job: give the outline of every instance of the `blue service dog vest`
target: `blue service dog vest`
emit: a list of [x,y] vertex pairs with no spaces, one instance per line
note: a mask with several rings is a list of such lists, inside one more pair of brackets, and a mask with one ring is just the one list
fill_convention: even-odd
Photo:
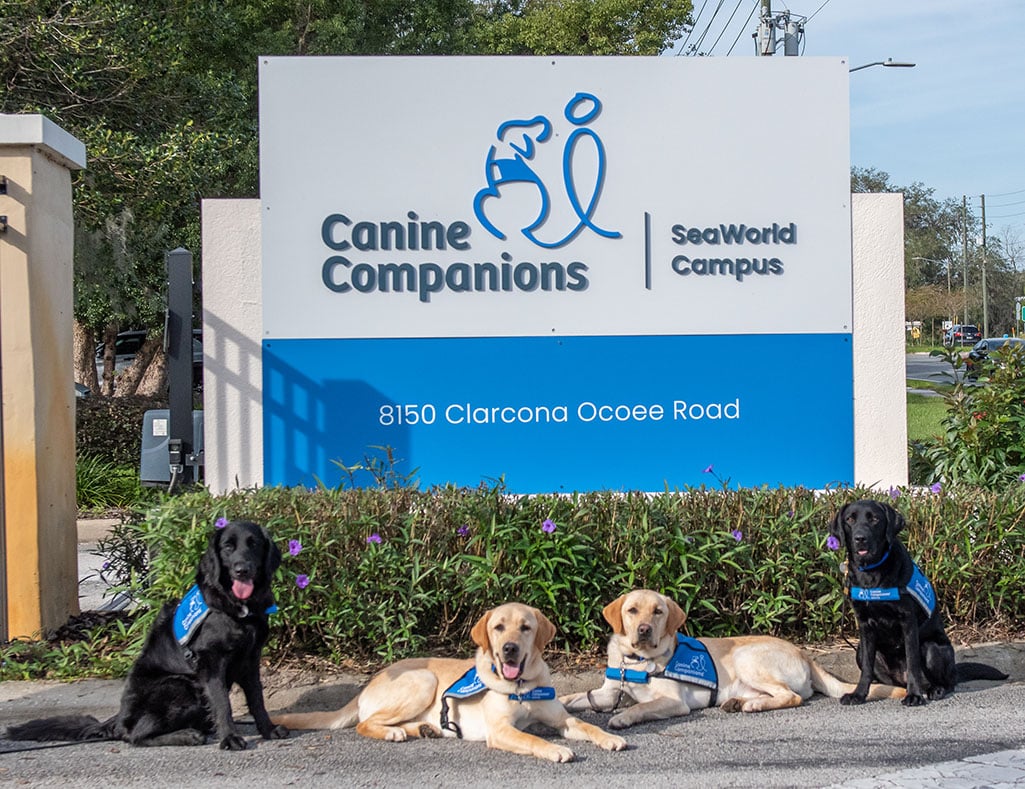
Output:
[[[194,585],[184,596],[176,608],[173,620],[173,631],[176,639],[181,646],[185,647],[194,636],[209,613],[210,609],[202,595],[198,585]],[[264,612],[269,615],[278,611],[277,605],[272,605]],[[248,609],[243,605],[243,616],[248,616]]]
[[931,584],[921,571],[916,564],[911,578],[905,587],[888,587],[868,588],[851,586],[850,591],[851,599],[865,602],[888,601],[898,601],[903,591],[914,598],[924,610],[927,616],[931,616],[936,607],[936,596]]
[[659,673],[652,675],[646,672],[621,668],[608,667],[605,672],[606,678],[640,684],[647,683],[651,676],[661,676],[707,688],[712,692],[709,706],[715,706],[717,698],[718,680],[716,667],[705,645],[697,639],[677,633],[677,646],[665,668]]
[[[462,733],[460,727],[448,719],[448,699],[460,700],[470,698],[488,690],[487,686],[483,683],[478,674],[476,667],[472,667],[466,672],[442,694],[441,719],[441,728],[455,732],[456,736],[462,739]],[[508,694],[509,699],[521,702],[552,700],[556,698],[555,688],[548,686],[539,686],[523,693]]]

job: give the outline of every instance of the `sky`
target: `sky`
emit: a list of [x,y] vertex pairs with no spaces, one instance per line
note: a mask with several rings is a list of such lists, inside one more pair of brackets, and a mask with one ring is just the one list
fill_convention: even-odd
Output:
[[[902,187],[918,181],[933,191],[936,199],[968,197],[968,206],[978,218],[984,193],[988,234],[1025,240],[1025,0],[772,0],[773,15],[789,10],[793,15],[807,17],[801,56],[847,56],[852,67],[889,59],[916,64],[914,68],[869,67],[850,74],[851,164],[888,172],[891,183]],[[707,29],[699,51],[712,56],[746,57],[755,55],[751,33],[756,31],[762,0],[694,0],[696,28],[687,46],[692,46]]]

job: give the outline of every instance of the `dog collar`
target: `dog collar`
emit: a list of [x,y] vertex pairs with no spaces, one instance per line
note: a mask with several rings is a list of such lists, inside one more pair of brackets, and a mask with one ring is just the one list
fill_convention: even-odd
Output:
[[[197,583],[185,594],[176,609],[173,619],[173,629],[176,640],[184,647],[190,642],[209,613],[210,609],[204,598]],[[278,608],[274,603],[265,610],[265,614],[269,615],[277,612]],[[248,607],[243,604],[241,614],[243,618],[249,616]]]
[[709,706],[715,706],[717,694],[718,682],[717,671],[705,645],[697,639],[676,633],[676,646],[665,667],[659,671],[649,672],[621,667],[607,667],[605,674],[606,678],[634,684],[647,684],[652,677],[663,677],[700,686],[712,691]]
[[896,601],[905,593],[909,595],[918,602],[927,616],[931,616],[936,606],[936,596],[932,585],[916,564],[911,577],[907,585],[902,587],[863,587],[851,586],[849,591],[851,599],[863,602]]
[[866,566],[858,566],[858,571],[863,572],[869,571],[877,568],[883,564],[890,556],[890,551],[888,548],[886,552],[876,563]]

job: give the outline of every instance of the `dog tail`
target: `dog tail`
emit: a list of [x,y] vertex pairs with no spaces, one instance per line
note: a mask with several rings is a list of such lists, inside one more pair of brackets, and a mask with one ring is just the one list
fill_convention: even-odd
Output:
[[114,735],[112,725],[116,717],[102,723],[94,717],[86,715],[68,715],[32,720],[23,724],[7,727],[6,738],[13,740],[54,741],[95,741],[117,739]]
[[[815,691],[831,698],[839,698],[848,693],[852,693],[856,688],[855,684],[845,682],[824,669],[813,660],[809,659],[812,686]],[[906,697],[906,689],[894,686],[874,683],[869,687],[868,699],[899,699]]]
[[1002,680],[1007,679],[1009,675],[996,668],[983,663],[973,662],[960,662],[956,664],[956,681],[959,683],[974,680]]
[[355,727],[359,721],[358,712],[359,695],[339,710],[324,711],[301,713],[290,713],[271,715],[272,723],[283,725],[290,729],[302,730],[315,729],[341,729]]

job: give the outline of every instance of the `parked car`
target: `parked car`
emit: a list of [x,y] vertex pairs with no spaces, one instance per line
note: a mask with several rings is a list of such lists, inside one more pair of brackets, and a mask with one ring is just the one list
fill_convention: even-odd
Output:
[[[148,332],[144,330],[130,330],[117,333],[115,341],[115,374],[119,373],[130,365],[146,339]],[[192,349],[194,385],[200,385],[202,377],[202,364],[203,358],[201,329],[193,329]],[[104,344],[100,343],[96,347],[95,352],[97,375],[102,377],[103,366]]]
[[968,353],[965,359],[965,374],[968,379],[976,380],[981,375],[985,367],[989,353],[1008,345],[1025,349],[1025,339],[1020,338],[1002,337],[1000,338],[985,338],[978,341]]
[[945,346],[952,347],[956,345],[963,346],[975,343],[981,339],[981,333],[975,325],[964,324],[966,325],[955,324],[945,333],[943,341]]

